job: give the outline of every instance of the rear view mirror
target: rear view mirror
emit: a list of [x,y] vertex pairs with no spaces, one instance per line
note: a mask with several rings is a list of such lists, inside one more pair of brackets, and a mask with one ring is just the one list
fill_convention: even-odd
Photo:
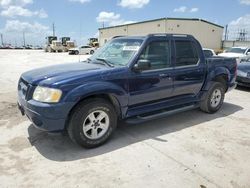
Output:
[[151,66],[151,65],[150,61],[145,59],[140,59],[142,60],[138,60],[138,61],[134,66],[134,70],[137,71],[149,70]]

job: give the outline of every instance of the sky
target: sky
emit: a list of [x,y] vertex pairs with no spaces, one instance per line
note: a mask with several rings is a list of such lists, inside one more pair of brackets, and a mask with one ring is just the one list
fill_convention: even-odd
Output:
[[52,25],[54,22],[56,34],[59,38],[63,36],[69,36],[80,45],[85,44],[88,38],[98,36],[98,28],[105,26],[111,26],[165,17],[184,18],[200,18],[223,26],[228,25],[229,31],[229,37],[235,38],[239,29],[245,29],[248,33],[249,40],[250,38],[250,0],[162,0],[0,0],[0,32],[3,36],[4,42],[14,45],[23,45],[23,32],[25,36],[26,44],[37,45],[43,45],[45,42],[45,37],[52,34]]

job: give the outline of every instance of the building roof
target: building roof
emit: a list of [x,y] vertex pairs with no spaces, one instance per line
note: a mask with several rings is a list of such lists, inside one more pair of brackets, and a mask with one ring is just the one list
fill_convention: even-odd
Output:
[[166,20],[180,20],[195,21],[199,21],[204,22],[208,24],[213,25],[217,27],[224,28],[223,26],[207,21],[202,19],[196,18],[161,18],[157,19],[147,20],[145,21],[137,22],[126,24],[114,26],[107,27],[101,28],[99,28],[99,30],[113,28],[124,26],[133,25],[144,23],[157,21]]

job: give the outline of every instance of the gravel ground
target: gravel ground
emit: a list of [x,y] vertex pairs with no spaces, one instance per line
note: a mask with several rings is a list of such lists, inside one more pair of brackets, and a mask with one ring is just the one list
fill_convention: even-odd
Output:
[[11,50],[0,50],[0,130],[1,134],[0,147],[0,177],[1,187],[49,187],[106,187],[209,187],[223,187],[246,188],[250,187],[250,90],[241,88],[227,93],[223,107],[218,113],[212,115],[203,113],[198,110],[177,114],[166,118],[137,125],[122,124],[118,128],[113,137],[107,144],[95,149],[87,150],[73,144],[66,135],[58,134],[49,134],[35,129],[27,118],[21,116],[17,109],[16,102],[16,89],[18,78],[22,72],[39,67],[67,62],[76,62],[85,59],[89,56],[70,56],[65,53],[45,53],[41,51]]

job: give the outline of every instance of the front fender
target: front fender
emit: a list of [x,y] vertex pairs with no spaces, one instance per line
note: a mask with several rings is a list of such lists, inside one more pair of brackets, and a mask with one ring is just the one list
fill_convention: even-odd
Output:
[[117,99],[121,106],[127,106],[128,102],[128,93],[121,87],[115,84],[109,82],[101,81],[95,81],[97,82],[92,82],[86,83],[75,88],[66,94],[66,95],[63,100],[66,102],[74,102],[76,103],[81,100],[87,97],[92,95],[103,94],[108,94],[113,96]]

